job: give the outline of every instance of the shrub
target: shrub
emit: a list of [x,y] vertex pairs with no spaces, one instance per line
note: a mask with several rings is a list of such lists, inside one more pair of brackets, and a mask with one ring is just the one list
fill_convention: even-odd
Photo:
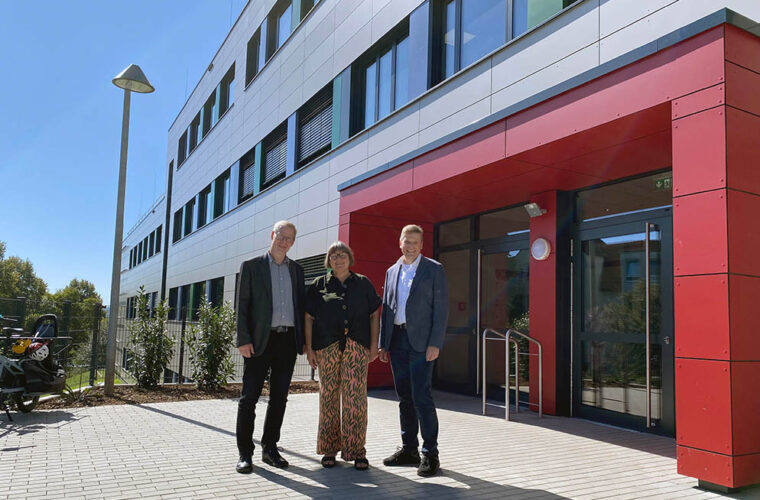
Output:
[[192,379],[195,380],[199,389],[213,390],[225,385],[233,373],[232,355],[230,348],[235,336],[235,320],[233,308],[227,302],[215,308],[204,298],[198,311],[198,320],[197,324],[192,325],[184,340],[188,346],[192,368]]
[[138,294],[136,305],[136,319],[129,325],[130,337],[129,347],[133,354],[132,361],[128,371],[135,377],[140,388],[155,388],[162,379],[163,373],[173,354],[174,340],[167,332],[165,325],[168,312],[168,306],[166,301],[160,302],[151,315],[148,305],[148,296],[141,287]]

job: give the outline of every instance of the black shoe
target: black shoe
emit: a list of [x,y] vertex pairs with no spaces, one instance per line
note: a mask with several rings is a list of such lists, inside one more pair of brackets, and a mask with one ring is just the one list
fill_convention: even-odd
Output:
[[438,471],[440,466],[439,457],[433,456],[423,455],[422,459],[417,471],[417,475],[424,477],[429,477],[435,475]]
[[283,458],[280,454],[278,449],[275,447],[273,448],[267,448],[262,451],[262,459],[264,463],[271,465],[278,468],[287,468],[289,465],[288,461]]
[[398,448],[394,454],[382,461],[385,466],[420,465],[420,454],[416,451],[408,451],[402,448]]
[[241,457],[236,465],[236,472],[243,474],[250,474],[253,470],[252,462],[251,458]]

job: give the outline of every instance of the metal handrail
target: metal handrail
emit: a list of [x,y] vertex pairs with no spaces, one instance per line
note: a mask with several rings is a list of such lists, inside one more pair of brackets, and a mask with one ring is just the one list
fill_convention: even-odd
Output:
[[[509,342],[514,343],[515,355],[515,413],[519,413],[519,354],[537,356],[539,364],[538,368],[539,380],[538,410],[539,418],[542,417],[543,389],[542,345],[539,341],[525,334],[513,329],[509,329],[503,334],[491,328],[485,328],[481,334],[482,349],[481,347],[482,359],[481,365],[482,371],[481,381],[482,385],[482,414],[486,416],[486,403],[487,381],[486,365],[487,357],[487,340],[497,340],[506,342],[505,355],[506,372],[505,377],[505,419],[509,420],[510,363],[510,355]],[[519,352],[519,346],[517,340],[514,336],[518,336],[531,342],[538,347],[538,354],[531,353]],[[493,337],[489,338],[488,334],[493,334],[500,338]]]

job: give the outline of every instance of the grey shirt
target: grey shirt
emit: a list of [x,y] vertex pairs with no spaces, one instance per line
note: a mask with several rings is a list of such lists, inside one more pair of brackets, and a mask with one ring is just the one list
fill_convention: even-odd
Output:
[[289,260],[286,256],[281,264],[276,263],[271,254],[267,253],[271,277],[272,291],[272,303],[273,311],[271,324],[273,328],[280,326],[291,327],[295,327],[294,314],[293,295],[291,277],[289,267]]

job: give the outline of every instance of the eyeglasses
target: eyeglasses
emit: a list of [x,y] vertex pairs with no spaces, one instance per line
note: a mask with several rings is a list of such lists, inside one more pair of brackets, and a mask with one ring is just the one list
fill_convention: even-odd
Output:
[[340,259],[348,258],[348,254],[344,252],[334,252],[336,253],[332,253],[329,257],[329,260],[334,261]]
[[278,241],[289,243],[293,243],[294,241],[294,237],[285,236],[280,234],[275,233],[275,239]]

